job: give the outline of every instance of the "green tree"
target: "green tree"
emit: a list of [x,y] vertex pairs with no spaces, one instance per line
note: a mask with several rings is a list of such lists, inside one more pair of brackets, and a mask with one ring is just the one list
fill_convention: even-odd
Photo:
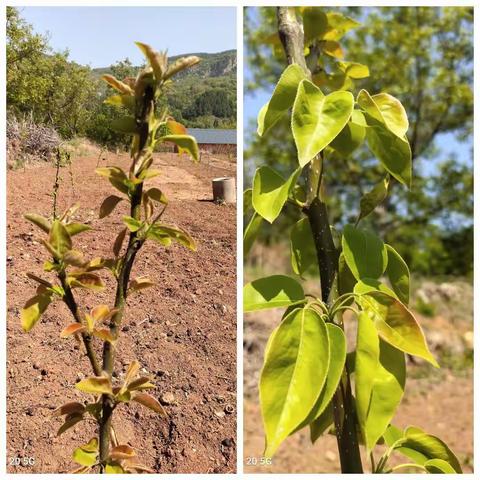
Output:
[[[438,172],[432,172],[431,163],[439,152],[438,139],[440,134],[448,133],[456,136],[459,141],[470,140],[472,129],[473,8],[467,7],[406,7],[360,8],[339,9],[363,23],[352,35],[347,34],[342,41],[344,59],[353,59],[370,67],[370,76],[355,80],[358,87],[374,92],[389,91],[401,101],[409,115],[410,127],[407,134],[412,147],[415,188],[408,192],[394,187],[383,207],[373,218],[389,241],[402,244],[408,249],[408,245],[402,241],[406,230],[421,236],[420,243],[425,242],[433,235],[440,241],[439,235],[443,229],[453,236],[471,223],[472,201],[473,196],[471,158],[464,159],[450,156],[447,168],[437,167]],[[281,73],[285,60],[275,29],[275,8],[248,9],[245,16],[246,59],[249,69],[246,85],[247,94],[265,89],[269,90]],[[350,220],[359,196],[380,178],[380,173],[368,150],[363,149],[354,163],[336,155],[329,159],[332,165],[328,181],[333,199],[342,199],[341,203],[334,200],[331,208],[332,218],[336,225]],[[277,166],[286,165],[294,152],[293,143],[285,141],[291,136],[288,121],[283,120],[282,125],[266,138],[249,135],[247,142],[246,179],[253,173],[253,165],[274,160]],[[438,270],[424,269],[425,264],[413,258],[412,269],[426,273],[443,273]],[[337,70],[328,71],[329,65],[325,65],[331,80],[342,81],[342,73]],[[280,224],[278,229],[269,229],[265,235],[274,236],[283,230]],[[463,191],[463,195],[451,195],[455,191]],[[400,219],[403,226],[401,236],[399,229]],[[354,187],[346,187],[353,180]],[[443,252],[447,257],[452,252]]]

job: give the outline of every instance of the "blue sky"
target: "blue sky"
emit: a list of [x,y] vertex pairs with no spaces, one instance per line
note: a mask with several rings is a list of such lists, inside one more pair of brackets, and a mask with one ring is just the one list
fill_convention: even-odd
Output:
[[37,33],[49,32],[51,45],[54,50],[69,50],[71,59],[79,63],[93,67],[105,67],[128,56],[135,65],[143,62],[143,57],[133,41],[140,41],[150,44],[157,49],[167,49],[170,55],[198,52],[212,53],[236,48],[236,9],[232,7],[53,7],[19,7],[22,17],[31,24]]

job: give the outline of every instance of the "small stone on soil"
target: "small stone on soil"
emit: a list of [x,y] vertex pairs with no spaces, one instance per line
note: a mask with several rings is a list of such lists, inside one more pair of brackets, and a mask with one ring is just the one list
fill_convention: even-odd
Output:
[[160,401],[163,405],[170,405],[175,403],[175,396],[170,392],[166,392],[161,396]]

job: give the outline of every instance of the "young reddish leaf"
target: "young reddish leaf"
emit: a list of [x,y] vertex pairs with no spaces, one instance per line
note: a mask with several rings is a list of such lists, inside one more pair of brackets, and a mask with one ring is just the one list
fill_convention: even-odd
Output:
[[69,235],[72,236],[76,235],[85,231],[91,230],[90,226],[85,224],[73,222],[73,223],[66,224],[65,227]]
[[129,290],[133,292],[137,291],[151,287],[155,285],[156,284],[149,279],[145,277],[140,277],[132,280],[131,281],[129,285]]
[[167,55],[163,52],[158,52],[148,45],[141,42],[135,42],[147,59],[149,63],[153,70],[157,82],[161,81],[167,69]]
[[111,195],[107,197],[106,197],[100,206],[99,217],[101,219],[106,217],[112,213],[118,203],[124,199],[115,195]]
[[154,411],[164,417],[167,417],[167,413],[160,403],[152,396],[146,393],[138,393],[131,399]]
[[130,391],[142,390],[146,389],[155,388],[155,385],[150,382],[150,378],[146,377],[141,377],[135,380],[134,380],[128,384],[127,389]]
[[65,338],[73,334],[74,334],[86,331],[86,327],[80,323],[73,323],[66,327],[60,334],[60,338]]
[[94,321],[97,322],[103,321],[111,316],[111,312],[110,308],[106,305],[98,305],[91,310],[90,314]]
[[108,342],[113,343],[115,342],[115,339],[108,328],[104,328],[100,329],[94,329],[92,334],[96,337]]
[[113,76],[109,74],[104,74],[106,75],[102,75],[102,79],[106,82],[112,87],[116,90],[124,94],[133,95],[133,91],[131,87],[125,83],[122,82],[117,79]]
[[105,377],[90,377],[77,383],[75,386],[80,391],[97,395],[98,394],[113,394],[111,384],[109,379]]
[[85,411],[85,407],[82,403],[78,402],[69,402],[59,407],[53,411],[52,416],[56,417],[57,416],[77,414],[83,414]]
[[130,363],[125,376],[125,381],[124,385],[126,385],[131,382],[132,379],[136,376],[139,371],[140,367],[140,365],[138,361],[135,360]]
[[128,445],[120,445],[113,447],[110,452],[110,458],[114,460],[119,460],[128,459],[132,458],[136,456],[136,454],[133,448]]
[[125,238],[127,232],[127,228],[123,228],[117,236],[113,245],[112,249],[115,256],[116,257],[118,257]]
[[167,120],[166,125],[167,131],[168,129],[169,134],[179,134],[183,135],[187,134],[187,130],[185,126],[180,123],[173,120]]
[[74,413],[72,414],[67,416],[64,423],[62,425],[57,432],[57,436],[59,436],[66,431],[71,428],[79,422],[83,420],[83,415],[81,414]]
[[87,272],[82,273],[72,274],[67,279],[67,281],[72,288],[83,288],[95,290],[99,291],[105,288],[104,284],[99,276],[93,273]]
[[72,249],[72,243],[71,238],[65,227],[59,220],[55,220],[52,225],[50,230],[48,243],[50,244],[55,251],[62,255],[67,251]]
[[184,69],[189,68],[195,65],[200,62],[200,58],[196,56],[189,56],[178,59],[175,63],[168,67],[166,74],[164,76],[165,80],[170,78],[177,73]]
[[44,217],[40,215],[34,214],[26,214],[25,213],[24,218],[28,220],[32,223],[37,226],[44,231],[44,232],[49,233],[51,228],[51,224],[49,220]]
[[29,332],[38,321],[47,308],[52,299],[52,295],[49,291],[41,294],[36,295],[27,301],[24,307],[21,311],[21,321],[22,327],[25,332]]

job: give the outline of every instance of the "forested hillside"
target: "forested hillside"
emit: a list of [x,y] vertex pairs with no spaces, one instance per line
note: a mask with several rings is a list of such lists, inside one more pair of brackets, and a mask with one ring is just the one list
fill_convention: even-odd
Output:
[[[13,7],[7,7],[7,108],[9,124],[15,126],[8,131],[15,133],[27,118],[29,125],[39,125],[56,131],[64,140],[82,136],[103,145],[111,147],[124,144],[123,135],[113,133],[109,127],[112,118],[119,115],[115,107],[103,104],[103,100],[111,94],[111,88],[106,86],[101,79],[102,74],[111,73],[122,79],[126,76],[134,76],[140,66],[135,66],[127,59],[105,68],[95,69],[70,61],[68,51],[58,52],[52,50],[46,36],[36,34],[31,26],[22,19],[19,11]],[[180,76],[166,93],[165,97],[160,103],[160,108],[167,108],[176,119],[188,127],[219,128],[236,128],[236,52],[231,50],[214,54],[196,53],[203,60],[195,69]],[[154,47],[161,48],[162,44]],[[178,56],[169,60],[174,61]]]

